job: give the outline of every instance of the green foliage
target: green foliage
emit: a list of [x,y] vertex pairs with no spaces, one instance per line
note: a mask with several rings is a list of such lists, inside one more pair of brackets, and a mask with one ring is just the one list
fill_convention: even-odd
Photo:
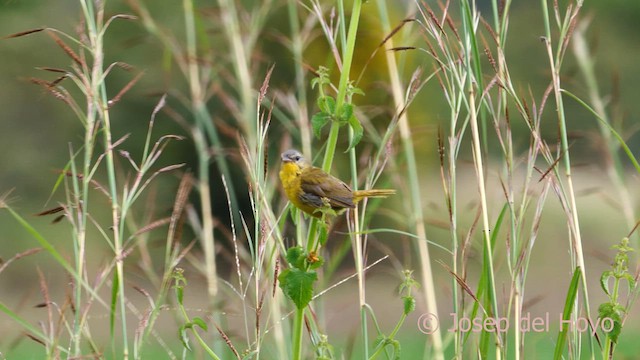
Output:
[[414,298],[411,293],[412,289],[419,287],[419,283],[412,277],[413,271],[411,270],[403,270],[404,277],[404,281],[400,284],[399,288],[399,292],[402,296],[403,301],[404,305],[404,315],[407,315],[415,310],[416,302]]
[[402,283],[398,286],[403,303],[403,312],[392,332],[388,336],[379,330],[378,336],[374,342],[375,350],[369,360],[375,359],[386,347],[392,347],[393,351],[393,359],[400,359],[401,347],[399,341],[395,338],[399,330],[403,324],[408,314],[415,310],[416,302],[412,294],[412,290],[419,287],[419,285],[412,276],[413,272],[412,270],[404,270],[403,273],[404,278]]
[[189,344],[189,340],[187,330],[193,330],[194,327],[199,327],[205,331],[207,331],[208,327],[204,321],[198,317],[194,317],[191,321],[184,324],[180,327],[178,332],[180,341],[187,350],[192,351],[192,349]]
[[294,267],[298,269],[305,270],[305,260],[306,256],[304,248],[299,246],[295,246],[297,247],[292,247],[287,250],[286,259],[289,264]]
[[[301,3],[294,0],[288,1],[292,26],[291,34],[281,33],[278,25],[278,41],[291,45],[296,71],[296,89],[286,95],[298,99],[298,104],[292,103],[283,111],[281,103],[272,102],[268,119],[255,111],[255,90],[262,75],[257,73],[271,58],[269,39],[262,37],[264,29],[269,29],[272,21],[280,21],[280,9],[272,19],[271,2],[258,3],[222,0],[214,12],[196,9],[192,0],[183,1],[185,21],[178,21],[180,32],[172,35],[171,23],[156,22],[155,18],[164,6],[145,7],[146,0],[128,0],[138,18],[134,26],[145,26],[159,41],[148,42],[162,44],[166,77],[153,77],[162,81],[162,88],[170,89],[168,114],[172,114],[188,132],[193,134],[199,161],[197,179],[184,182],[193,184],[200,196],[200,202],[185,190],[184,199],[195,200],[194,205],[176,202],[171,217],[170,234],[167,238],[164,258],[156,255],[156,243],[147,241],[158,236],[145,234],[167,223],[163,214],[149,209],[143,213],[131,206],[141,195],[149,180],[157,174],[149,172],[153,161],[162,153],[164,136],[158,143],[158,151],[149,153],[151,137],[147,136],[142,162],[137,162],[109,136],[123,132],[118,119],[107,111],[119,102],[106,99],[106,94],[116,94],[118,90],[106,86],[110,74],[130,67],[123,63],[113,63],[107,70],[101,54],[109,54],[110,50],[102,47],[108,24],[119,18],[134,20],[124,13],[96,26],[96,20],[114,12],[103,8],[102,2],[81,1],[85,18],[83,24],[91,30],[76,39],[65,34],[59,44],[67,54],[77,51],[63,44],[68,41],[82,51],[73,60],[82,63],[62,75],[58,80],[41,82],[45,89],[71,105],[86,127],[84,146],[70,146],[71,161],[64,167],[52,192],[64,185],[69,188],[63,213],[73,228],[75,257],[71,257],[71,244],[65,244],[62,252],[19,217],[19,222],[68,273],[72,287],[73,322],[67,312],[59,310],[60,320],[50,319],[51,325],[42,320],[40,327],[33,326],[28,318],[23,318],[0,302],[0,312],[5,314],[48,347],[47,354],[51,357],[63,356],[72,358],[91,357],[85,349],[106,349],[110,347],[91,338],[90,326],[97,323],[86,318],[90,306],[101,306],[111,331],[111,358],[123,357],[115,351],[125,350],[133,358],[140,358],[142,345],[153,344],[155,338],[147,335],[155,330],[154,320],[164,308],[173,285],[176,306],[171,308],[177,315],[179,323],[169,334],[174,336],[177,329],[179,340],[175,342],[180,351],[192,350],[197,340],[212,358],[217,358],[207,346],[198,334],[208,330],[208,325],[203,318],[189,316],[184,306],[187,281],[181,268],[173,270],[176,264],[190,262],[190,268],[204,273],[193,278],[206,278],[209,286],[221,280],[215,270],[216,250],[221,247],[213,239],[215,222],[210,221],[219,218],[207,202],[217,195],[216,179],[211,178],[210,166],[217,165],[220,174],[229,181],[227,193],[230,215],[238,228],[242,223],[244,232],[235,230],[232,222],[230,234],[233,239],[237,279],[233,270],[231,279],[225,279],[225,291],[216,292],[212,286],[208,287],[210,297],[201,300],[211,304],[215,294],[226,303],[228,294],[240,294],[245,317],[244,322],[245,334],[235,334],[251,347],[235,357],[244,359],[265,357],[285,359],[290,351],[295,360],[315,353],[316,359],[334,359],[333,348],[314,321],[332,310],[321,306],[313,316],[307,308],[317,289],[319,270],[325,262],[319,251],[327,242],[330,230],[325,217],[337,215],[327,203],[320,211],[322,219],[313,218],[308,233],[308,243],[304,241],[307,217],[299,216],[299,210],[291,206],[289,213],[297,229],[297,243],[306,246],[288,248],[285,257],[289,265],[279,274],[280,288],[299,310],[295,325],[289,329],[279,316],[273,316],[272,309],[282,310],[292,305],[281,297],[269,298],[270,285],[277,266],[272,266],[285,247],[282,234],[287,216],[278,217],[278,210],[271,204],[278,204],[278,192],[268,173],[268,154],[273,151],[272,144],[302,141],[303,150],[325,149],[324,170],[329,171],[336,152],[336,142],[351,151],[352,181],[365,184],[364,189],[374,187],[383,166],[373,166],[383,158],[398,175],[392,178],[392,187],[403,189],[413,203],[404,210],[386,209],[380,214],[394,220],[420,245],[434,244],[426,239],[433,236],[440,243],[440,234],[425,230],[424,224],[434,220],[420,209],[426,207],[420,192],[423,183],[419,177],[433,172],[423,168],[417,169],[414,149],[422,155],[433,139],[421,136],[422,141],[413,145],[411,139],[423,134],[415,131],[429,126],[431,120],[427,109],[446,122],[447,113],[433,99],[445,98],[450,105],[450,127],[444,126],[440,132],[441,171],[451,230],[451,245],[444,245],[452,256],[451,303],[458,314],[474,314],[484,310],[483,320],[504,312],[496,305],[500,299],[494,277],[494,255],[507,257],[496,260],[495,272],[503,272],[497,279],[511,278],[506,283],[512,285],[505,305],[510,309],[522,309],[523,295],[531,292],[523,287],[529,270],[529,255],[537,237],[538,220],[544,211],[545,183],[550,182],[568,216],[576,216],[566,222],[570,225],[569,239],[576,245],[580,240],[580,227],[576,214],[582,213],[567,198],[573,198],[573,186],[564,188],[571,181],[569,160],[570,156],[567,135],[572,130],[565,125],[565,119],[576,118],[564,109],[562,99],[569,95],[597,118],[604,132],[613,136],[601,138],[603,155],[621,173],[615,193],[626,194],[625,163],[615,159],[625,152],[637,171],[640,166],[625,142],[622,116],[615,116],[614,112],[625,113],[622,108],[612,112],[611,118],[604,113],[617,107],[615,95],[600,105],[591,98],[588,105],[567,90],[574,83],[561,84],[560,80],[565,74],[561,67],[569,42],[575,43],[575,33],[582,27],[577,10],[571,11],[563,5],[554,6],[554,14],[548,14],[548,2],[542,1],[546,32],[542,43],[549,48],[550,67],[527,72],[538,76],[540,83],[528,83],[508,69],[523,67],[512,57],[504,56],[503,50],[512,46],[530,46],[510,30],[507,37],[508,23],[515,23],[509,3],[493,2],[493,16],[488,16],[489,5],[481,15],[474,2],[464,0],[457,4],[459,10],[442,7],[442,15],[431,9],[425,3],[416,2],[410,12],[417,16],[406,20],[414,29],[402,28],[396,15],[406,13],[395,8],[385,11],[387,4],[397,5],[402,2],[379,0],[380,19],[373,19],[371,11],[366,13],[367,23],[391,23],[371,35],[383,40],[364,66],[379,69],[382,56],[388,54],[389,74],[367,74],[363,69],[362,85],[375,91],[380,88],[391,90],[383,95],[388,104],[368,102],[380,109],[369,113],[353,104],[353,95],[365,95],[353,80],[352,62],[357,36],[359,46],[371,38],[358,36],[358,19],[362,0],[353,1],[354,10],[346,13],[344,0],[336,2],[335,7],[318,6],[317,10],[303,3],[304,13],[298,14]],[[612,267],[600,275],[600,285],[609,300],[598,307],[599,319],[611,319],[611,331],[596,327],[605,332],[601,338],[607,342],[603,350],[603,358],[612,358],[632,301],[638,296],[636,279],[628,270],[628,253],[632,251],[626,238],[613,248],[617,250]],[[366,282],[361,282],[361,332],[356,335],[363,345],[362,358],[401,358],[397,333],[407,316],[416,309],[416,301],[411,292],[420,285],[412,278],[411,271],[404,271],[405,279],[399,287],[399,297],[402,304],[400,319],[393,331],[382,333],[376,323],[378,334],[372,334],[366,311],[369,307],[365,294]],[[441,334],[433,334],[433,358],[441,358],[445,353],[456,358],[466,358],[470,352],[482,357],[490,357],[495,353],[505,358],[522,356],[521,351],[529,351],[530,344],[510,331],[504,338],[489,331],[480,335],[469,333],[449,334],[440,350],[435,341]],[[151,299],[149,324],[131,347],[126,329],[131,329],[131,309],[126,307],[138,295],[130,291],[125,274],[141,265],[148,278],[149,293],[156,294]],[[576,268],[566,299],[563,319],[566,325],[579,314],[588,314],[590,296],[587,292],[582,255],[573,245],[570,268]],[[468,202],[465,192],[457,192],[456,184],[467,186],[469,175],[455,172],[462,159],[471,157],[466,151],[473,145],[473,157],[477,172],[480,199],[473,199],[472,203],[478,203],[477,219],[472,223],[461,205]],[[357,227],[350,227],[348,235],[354,241],[345,243],[344,250],[352,244],[364,244],[360,249],[353,247],[358,280],[364,280],[364,271],[369,271],[373,254],[365,241],[360,242],[359,236],[371,233],[366,220],[373,211],[369,208]],[[230,173],[225,158],[238,157],[238,151],[248,165],[243,178],[248,179],[250,192],[257,195],[252,199],[253,214],[243,210],[234,198],[239,191],[234,191],[232,176],[239,175],[240,170]],[[341,71],[339,84],[332,82],[328,68],[321,66],[310,85],[319,93],[315,102],[317,109],[307,113],[310,96],[306,94],[305,65],[331,60],[337,60],[330,67]],[[545,102],[555,105],[559,117],[562,142],[559,151],[551,151],[544,140],[546,124],[540,127],[539,116],[548,117],[551,112]],[[587,347],[581,347],[587,335],[571,334],[570,325],[558,334],[556,358],[566,357],[568,346],[570,358]],[[94,275],[94,266],[85,267],[90,258],[83,254],[93,254],[94,234],[100,232],[115,255]],[[483,169],[497,173],[505,199],[502,210],[496,219],[497,208],[490,202],[488,207],[482,190],[491,186],[483,183],[491,178],[482,174]],[[194,225],[194,234],[204,245],[202,249],[197,246],[187,249],[172,229],[181,228],[185,218]],[[467,274],[479,274],[469,260],[468,244],[478,251],[475,240],[479,232],[483,232],[485,243],[479,278]],[[331,53],[326,58],[304,59],[304,55],[317,53],[316,37],[307,35],[318,33],[325,30]],[[383,139],[377,132],[367,133],[369,142],[362,151],[354,151],[364,137],[364,128],[379,130],[384,114],[394,113]],[[68,96],[65,87],[70,79],[80,85],[80,90],[87,96],[87,104],[76,104],[77,98]],[[514,139],[523,139],[523,129],[530,129],[531,140],[528,158],[512,145]],[[313,348],[304,346],[306,354],[294,349],[302,342],[305,324],[309,324]],[[433,293],[433,275],[424,270],[421,276],[425,285],[425,294]],[[371,157],[371,167],[358,174],[359,160],[377,151],[377,155]],[[118,154],[133,166],[129,173],[123,174],[116,165]],[[420,107],[410,106],[415,95],[424,86],[430,89],[426,99],[416,101]],[[419,248],[420,253],[410,253],[423,265],[431,263],[428,253]],[[322,273],[328,291],[335,280],[333,270]],[[275,135],[265,124],[279,122],[286,131]],[[521,186],[511,180],[526,172],[523,194],[516,193]],[[307,132],[306,118],[310,118],[311,131],[318,140],[329,134],[326,141],[314,141]],[[100,214],[111,205],[113,220],[105,222]],[[552,84],[542,99],[537,99],[538,86]],[[358,48],[358,59],[365,59],[370,51],[366,45]],[[598,96],[588,78],[583,93]],[[406,77],[417,63],[424,72],[417,72],[410,80]],[[541,194],[533,221],[524,215],[532,213],[537,196]],[[107,200],[92,195],[96,187],[106,193]],[[483,155],[503,155],[498,161],[494,158],[482,164]],[[229,50],[227,54],[212,54],[214,49],[222,46]],[[586,56],[575,56],[592,64],[604,64]],[[536,170],[544,169],[550,169],[536,182]],[[335,227],[332,238],[343,234],[344,227]],[[184,74],[187,83],[173,82],[180,73]],[[347,125],[350,131],[348,141],[344,133],[338,136],[339,129],[345,130]],[[475,134],[473,144],[467,139],[470,127]],[[224,346],[220,338],[215,337],[215,349]],[[278,56],[291,56],[278,45]],[[265,95],[262,88],[258,103],[267,102]],[[380,87],[369,85],[381,79],[386,83]],[[394,134],[397,123],[400,130],[408,130],[399,136]],[[210,324],[217,323],[216,305]],[[497,171],[492,166],[498,162],[506,164]],[[167,347],[168,358],[178,358],[171,350]],[[549,19],[557,23],[559,29],[551,29]],[[231,64],[234,68],[231,72],[219,64]],[[558,176],[562,163],[567,176]],[[246,240],[250,249],[249,255],[241,243]],[[632,210],[628,215],[633,223],[637,217]],[[107,44],[119,44],[118,38],[111,38]],[[147,251],[147,244],[153,244],[152,257]],[[461,242],[457,237],[465,232],[468,237]],[[227,128],[236,130],[218,134],[218,130]],[[189,217],[183,216],[183,208],[189,208]],[[530,222],[533,227],[529,235],[525,229]],[[148,204],[154,204],[153,193],[148,197]],[[160,199],[159,208],[166,209],[166,204]],[[223,127],[215,125],[225,116]],[[492,122],[498,134],[491,135]],[[136,131],[127,127],[126,131],[135,136]],[[59,72],[54,68],[41,68],[46,71]],[[528,94],[513,89],[530,89]],[[277,347],[278,355],[268,353]],[[239,150],[232,143],[237,137]],[[116,331],[117,324],[122,324],[122,331]],[[55,299],[49,299],[46,304],[55,304]],[[0,269],[4,269],[8,263],[1,262]],[[87,278],[100,280],[89,284]],[[206,25],[220,22],[221,27]],[[549,156],[544,165],[542,155]],[[516,39],[508,45],[505,39]],[[145,88],[158,88],[146,83]],[[407,181],[402,171],[407,168]],[[592,344],[591,353],[584,355],[594,357]],[[171,19],[179,15],[171,11]],[[255,231],[251,232],[250,225],[254,223]],[[441,23],[439,19],[447,19],[447,24]],[[298,117],[293,109],[302,111]],[[90,115],[83,109],[93,109]],[[332,261],[342,263],[332,255]],[[262,297],[254,291],[268,294]],[[43,285],[42,294],[48,296]],[[182,94],[179,89],[190,89]],[[59,328],[51,330],[56,322]],[[412,118],[401,119],[404,114]],[[291,118],[301,119],[299,124]],[[276,338],[272,334],[285,334]],[[573,9],[580,8],[581,1]],[[476,26],[479,20],[484,26]],[[447,215],[444,209],[439,215]],[[373,321],[377,321],[371,309]],[[507,311],[508,317],[515,312]],[[526,140],[515,143],[526,144]],[[478,290],[473,293],[474,284]],[[499,144],[500,154],[496,151]]]
[[313,295],[313,286],[317,278],[317,274],[314,270],[321,267],[325,260],[314,251],[306,252],[304,248],[298,246],[287,249],[286,260],[292,268],[284,270],[278,277],[279,285],[287,297],[295,303],[298,309],[304,309],[312,299]]
[[404,314],[407,315],[415,310],[416,304],[415,298],[412,296],[405,296],[403,297],[402,297],[404,305]]
[[[637,289],[637,284],[636,280],[628,270],[629,253],[635,250],[629,246],[629,239],[625,237],[621,240],[619,244],[613,245],[612,249],[617,250],[611,269],[603,272],[600,278],[600,282],[602,289],[608,297],[609,301],[601,304],[598,308],[599,323],[604,324],[607,319],[614,324],[610,329],[605,329],[603,325],[599,328],[606,333],[606,340],[603,352],[603,358],[613,358],[614,350],[614,344],[617,344],[622,328],[624,319],[629,309],[620,304],[619,295],[621,282],[624,281],[627,285],[627,294],[631,295],[631,293]],[[613,280],[613,289],[608,288],[610,280]]]
[[178,337],[183,346],[189,351],[193,351],[189,341],[188,331],[190,331],[197,340],[200,345],[209,356],[214,359],[219,359],[215,352],[205,343],[196,330],[196,327],[208,332],[208,327],[205,321],[199,317],[194,317],[190,319],[183,304],[184,298],[184,289],[187,284],[187,280],[184,276],[184,270],[181,268],[175,268],[171,275],[175,284],[173,286],[180,311],[185,320],[184,324],[181,325],[178,330]]
[[285,270],[279,275],[278,279],[280,287],[286,296],[293,301],[298,309],[304,309],[312,299],[313,293],[313,285],[317,278],[316,272],[312,270],[307,271],[295,268]]
[[622,320],[624,315],[626,311],[622,305],[608,302],[601,304],[598,308],[598,313],[599,319],[611,319],[613,323],[613,327],[610,331],[606,333],[607,338],[611,340],[613,343],[617,343],[622,327]]
[[[353,132],[347,152],[352,149],[361,141],[364,133],[364,129],[362,125],[355,115],[355,109],[353,104],[347,100],[339,109],[336,105],[336,99],[324,94],[323,86],[331,85],[328,70],[321,66],[318,72],[318,77],[313,79],[311,83],[312,88],[318,87],[320,93],[316,103],[320,111],[313,115],[311,119],[311,123],[314,135],[319,139],[320,138],[324,127],[332,122],[337,122],[340,126],[349,125]],[[354,94],[364,95],[364,92],[349,82],[346,91],[346,97],[349,101]]]

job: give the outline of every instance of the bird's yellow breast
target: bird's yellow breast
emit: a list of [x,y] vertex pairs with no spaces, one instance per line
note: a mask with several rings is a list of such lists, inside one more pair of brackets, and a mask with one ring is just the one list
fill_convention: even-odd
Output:
[[282,162],[281,169],[279,174],[282,185],[286,195],[293,205],[307,213],[314,214],[315,208],[302,201],[300,196],[302,195],[301,178],[302,169],[296,163],[290,162]]

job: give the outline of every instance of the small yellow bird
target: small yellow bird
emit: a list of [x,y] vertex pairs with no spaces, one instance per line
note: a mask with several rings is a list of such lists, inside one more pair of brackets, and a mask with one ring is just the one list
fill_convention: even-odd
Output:
[[310,165],[298,151],[291,149],[281,154],[281,169],[279,174],[282,185],[288,198],[295,207],[319,219],[322,215],[322,211],[317,210],[328,207],[337,212],[349,208],[355,208],[355,204],[367,197],[385,197],[395,194],[395,189],[377,189],[353,191],[347,184],[325,172],[321,169]]

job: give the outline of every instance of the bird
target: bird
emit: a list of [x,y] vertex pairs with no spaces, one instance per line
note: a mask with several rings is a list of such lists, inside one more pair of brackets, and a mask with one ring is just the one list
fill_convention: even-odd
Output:
[[344,182],[307,162],[300,152],[294,149],[290,149],[281,154],[281,167],[279,175],[286,196],[294,206],[308,214],[320,219],[325,211],[321,210],[330,208],[337,213],[345,209],[355,208],[356,204],[363,199],[371,197],[380,198],[395,194],[395,189],[375,189],[354,191]]

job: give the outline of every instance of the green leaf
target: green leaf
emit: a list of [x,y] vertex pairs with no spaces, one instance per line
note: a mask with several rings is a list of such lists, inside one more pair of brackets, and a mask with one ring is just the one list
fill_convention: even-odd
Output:
[[351,87],[351,94],[354,95],[358,95],[365,96],[365,94],[363,90],[357,87]]
[[356,146],[361,140],[363,136],[363,128],[359,121],[358,120],[353,114],[349,119],[349,124],[351,127],[353,131],[353,137],[352,137],[348,148],[346,152],[347,152]]
[[334,114],[335,112],[335,107],[336,103],[335,99],[329,96],[323,96],[318,98],[317,102],[318,108],[319,108],[321,112],[323,112],[327,114]]
[[187,350],[191,351],[191,349],[189,343],[189,339],[187,333],[187,329],[191,328],[191,324],[185,324],[179,327],[179,338],[183,345]]
[[194,317],[192,320],[192,324],[197,326],[204,330],[204,331],[208,331],[208,327],[205,321],[199,317]]
[[299,246],[295,246],[297,247],[292,247],[287,250],[286,258],[288,263],[292,266],[301,270],[305,270],[305,263],[306,255],[304,249]]
[[622,279],[626,279],[628,284],[628,290],[630,293],[632,289],[636,287],[636,280],[634,276],[633,276],[629,273],[625,273],[622,278]]
[[313,293],[313,284],[317,279],[317,275],[315,271],[305,271],[295,268],[284,270],[279,276],[278,278],[280,286],[286,296],[294,302],[298,309],[304,309],[312,299]]
[[321,84],[321,79],[319,78],[313,78],[311,81],[311,88],[313,89],[319,84]]
[[609,296],[611,295],[609,289],[608,284],[608,280],[613,276],[613,272],[609,270],[610,271],[604,271],[601,276],[600,281],[601,288],[602,288],[605,293]]
[[330,122],[331,117],[332,116],[324,112],[320,112],[315,114],[311,117],[311,122],[314,135],[318,138],[320,138],[322,129]]
[[404,307],[404,314],[407,315],[415,310],[416,304],[415,298],[412,296],[406,296],[401,299],[403,299]]
[[354,115],[354,109],[352,104],[348,103],[347,103],[343,105],[341,109],[341,113],[339,115],[339,119],[341,123],[347,123]]
[[184,288],[182,287],[176,287],[176,294],[178,302],[181,306],[183,304]]
[[610,331],[606,333],[613,343],[617,343],[618,338],[620,334],[622,327],[622,319],[624,312],[624,308],[619,305],[608,302],[600,305],[598,311],[600,322],[600,328],[605,328],[604,319],[610,319],[613,323],[613,327]]

